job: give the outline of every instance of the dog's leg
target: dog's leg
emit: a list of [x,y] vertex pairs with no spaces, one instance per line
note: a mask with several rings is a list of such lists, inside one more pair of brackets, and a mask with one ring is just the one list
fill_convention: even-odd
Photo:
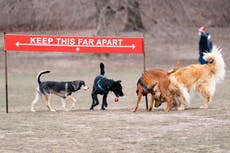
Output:
[[31,112],[36,112],[34,108],[34,106],[38,101],[41,96],[41,94],[38,90],[36,94],[36,95],[33,101],[32,100],[31,108]]
[[92,98],[92,105],[90,109],[91,110],[93,110],[95,106],[97,106],[99,103],[97,96],[95,93],[93,93],[91,94]]
[[167,103],[167,107],[163,110],[166,112],[169,112],[171,110],[172,106],[172,102],[170,96],[170,94],[166,87],[159,86],[162,96],[164,97]]
[[211,96],[210,92],[208,92],[206,88],[204,87],[206,86],[200,86],[199,89],[200,92],[205,99],[204,104],[203,106],[200,106],[200,108],[205,108],[206,110],[209,106],[210,100],[211,102],[212,94]]
[[104,96],[103,99],[104,103],[105,102],[104,105],[107,109],[108,105],[107,100],[107,95],[109,94],[106,94],[106,97],[104,102]]
[[90,110],[93,110],[95,102],[94,98],[93,93],[91,94],[92,100],[92,104]]
[[178,109],[179,110],[184,110],[185,109],[185,105],[186,103],[189,107],[190,103],[190,95],[186,88],[185,88],[182,86],[179,87],[180,94],[179,92],[180,98],[180,103],[181,101],[180,106]]
[[96,103],[95,102],[94,107],[98,105],[99,103],[99,102],[98,98],[96,94],[94,94],[94,99]]
[[133,110],[132,111],[132,112],[136,112],[137,109],[141,100],[142,96],[143,96],[141,91],[139,91],[138,96],[138,98],[135,106]]
[[53,112],[57,111],[51,107],[50,103],[51,97],[51,93],[50,95],[46,95],[45,97],[46,105],[49,110]]
[[181,94],[179,100],[180,98],[180,107],[179,105],[178,110],[185,110],[185,102],[186,104],[184,96],[182,95]]
[[72,96],[68,96],[68,98],[70,98],[72,102],[71,110],[72,109],[74,109],[76,105],[77,100],[73,97]]
[[105,110],[104,106],[105,107],[107,107],[107,100],[106,102],[107,98],[107,95],[109,94],[104,94],[102,103],[101,108],[103,110]]
[[172,107],[176,109],[174,110],[178,110],[178,106],[180,105],[180,101],[179,101],[178,97],[175,96],[177,95],[173,95],[172,97],[173,101],[173,106]]
[[[151,102],[150,106],[148,110],[149,112],[152,111],[153,105],[155,100],[155,96],[154,93],[151,93]],[[146,96],[147,96],[147,95],[146,94]]]
[[167,106],[164,110],[165,112],[169,112],[171,110],[172,106],[172,101],[171,100],[168,92],[164,93],[166,94],[162,94],[166,100],[167,104]]
[[64,111],[67,111],[66,106],[66,102],[64,98],[61,98],[62,107]]

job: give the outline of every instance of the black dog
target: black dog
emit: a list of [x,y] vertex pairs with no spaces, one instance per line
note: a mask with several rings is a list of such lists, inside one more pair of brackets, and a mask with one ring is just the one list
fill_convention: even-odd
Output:
[[99,104],[99,102],[97,96],[98,94],[103,95],[103,99],[101,107],[102,110],[105,110],[105,107],[107,107],[107,96],[110,90],[111,91],[115,94],[116,97],[122,96],[124,95],[122,89],[121,82],[120,80],[116,81],[109,79],[107,79],[104,75],[105,71],[104,70],[104,64],[102,63],[100,63],[100,75],[95,78],[93,86],[92,94],[92,105],[90,109],[92,110],[93,108]]
[[61,82],[49,81],[41,82],[40,79],[41,75],[45,74],[46,73],[50,73],[50,71],[41,71],[37,76],[38,86],[36,95],[31,105],[31,111],[34,112],[35,112],[34,105],[38,102],[39,98],[43,95],[45,96],[46,104],[46,105],[50,111],[54,111],[56,110],[52,108],[50,104],[50,100],[51,94],[54,94],[61,97],[62,102],[62,106],[65,110],[66,103],[65,100],[66,98],[70,98],[72,101],[72,108],[76,107],[75,106],[76,100],[75,98],[71,96],[72,93],[77,91],[81,89],[87,90],[88,88],[85,84],[85,82],[81,80],[74,81],[68,82]]

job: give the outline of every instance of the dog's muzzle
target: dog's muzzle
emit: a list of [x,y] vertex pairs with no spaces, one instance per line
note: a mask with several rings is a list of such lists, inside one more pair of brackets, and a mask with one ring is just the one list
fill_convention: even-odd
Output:
[[86,90],[90,89],[89,88],[88,86],[82,86],[81,89]]

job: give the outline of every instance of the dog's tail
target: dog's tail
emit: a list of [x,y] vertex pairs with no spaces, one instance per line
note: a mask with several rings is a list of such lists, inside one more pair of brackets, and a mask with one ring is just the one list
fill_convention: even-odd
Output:
[[102,63],[100,63],[100,75],[104,75],[105,71],[104,70],[104,64]]
[[46,73],[50,73],[50,71],[40,71],[37,76],[37,80],[39,85],[41,82],[40,78],[41,76],[42,75]]
[[176,67],[168,71],[168,75],[169,75],[175,72],[179,69],[179,64],[180,64],[178,60],[175,66]]
[[215,72],[215,80],[218,82],[222,80],[224,80],[225,76],[225,67],[226,67],[223,57],[221,53],[222,49],[214,45],[212,51],[207,53],[206,54],[205,52],[203,57],[208,64],[209,65],[214,65],[214,69],[216,70],[212,70]]

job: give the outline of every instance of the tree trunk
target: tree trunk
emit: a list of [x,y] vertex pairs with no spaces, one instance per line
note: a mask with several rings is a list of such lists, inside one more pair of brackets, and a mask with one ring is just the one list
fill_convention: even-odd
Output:
[[112,19],[116,12],[116,11],[112,9],[112,8],[109,4],[110,0],[96,0],[95,2],[95,6],[96,4],[98,14],[97,15],[97,35],[107,35],[107,27],[109,23]]
[[107,0],[95,0],[95,6],[97,10],[97,15],[96,13],[97,21],[97,30],[96,34],[99,35],[107,35],[108,31],[109,30],[115,30],[113,29],[112,29],[113,25],[111,27],[111,22],[113,22],[116,13],[118,16],[120,11],[125,11],[126,14],[123,13],[123,16],[120,16],[120,20],[122,17],[124,20],[123,24],[115,25],[114,26],[116,30],[116,26],[120,26],[124,31],[142,31],[145,29],[144,28],[141,17],[139,5],[139,1],[137,0],[119,0],[115,1]]
[[139,4],[138,0],[128,0],[127,13],[127,22],[126,22],[124,30],[127,31],[140,31],[144,30],[144,27],[142,21],[140,12],[139,8]]

